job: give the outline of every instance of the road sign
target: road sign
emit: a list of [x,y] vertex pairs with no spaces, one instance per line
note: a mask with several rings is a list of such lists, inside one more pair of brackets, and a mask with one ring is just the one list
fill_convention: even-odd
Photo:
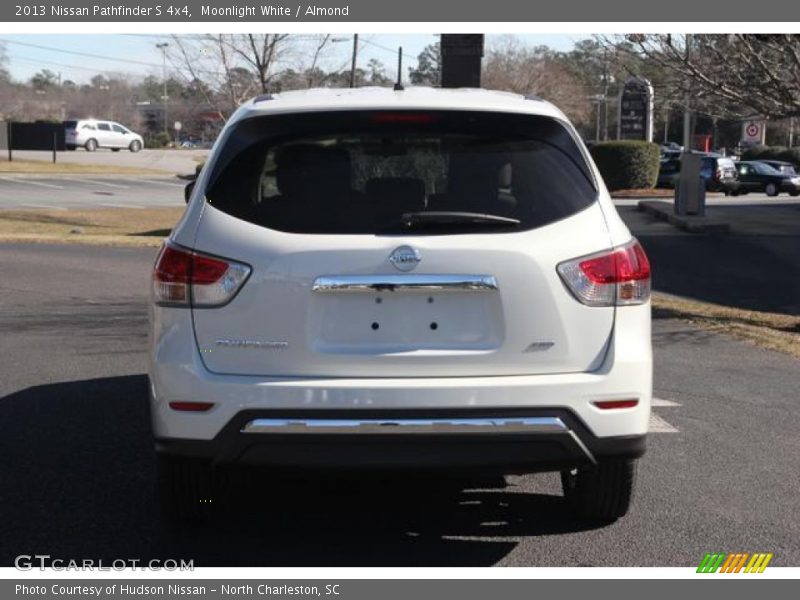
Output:
[[632,77],[626,81],[620,93],[619,106],[618,139],[625,140],[635,140],[652,141],[653,135],[653,88],[646,79]]
[[182,128],[182,123],[179,121],[175,121],[173,126],[175,130],[176,131],[180,131]]
[[765,121],[759,121],[751,120],[743,123],[742,128],[742,143],[758,144],[763,143],[765,127]]

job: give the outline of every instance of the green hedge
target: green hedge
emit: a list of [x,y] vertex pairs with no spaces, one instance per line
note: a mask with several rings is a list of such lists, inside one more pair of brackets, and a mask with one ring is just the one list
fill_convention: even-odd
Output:
[[788,148],[781,146],[755,146],[746,150],[742,155],[742,160],[779,160],[792,163],[796,166],[800,166],[800,147]]
[[647,189],[654,188],[657,180],[659,169],[660,149],[657,144],[641,141],[630,141],[599,142],[591,147],[591,154],[609,190],[632,189]]

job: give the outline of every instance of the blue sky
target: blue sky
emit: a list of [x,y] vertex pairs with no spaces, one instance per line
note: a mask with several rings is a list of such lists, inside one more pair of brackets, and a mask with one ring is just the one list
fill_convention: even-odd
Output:
[[[86,35],[27,34],[23,35],[0,34],[0,44],[5,45],[6,65],[15,80],[25,81],[42,68],[60,73],[63,80],[69,79],[78,83],[86,82],[98,73],[126,73],[135,77],[142,77],[149,74],[161,76],[161,52],[154,45],[160,41],[169,41],[163,36],[138,34]],[[388,73],[393,73],[396,62],[396,47],[403,46],[406,66],[412,64],[425,46],[436,41],[439,37],[433,34],[395,35],[361,33],[360,37],[359,64],[363,65],[373,57],[386,64]],[[528,45],[547,45],[558,50],[570,50],[575,42],[585,36],[575,35],[536,35],[526,34],[515,36]],[[331,46],[328,68],[340,68],[347,63],[352,47],[352,42],[344,40]],[[503,36],[487,35],[487,46]],[[336,38],[353,38],[345,34],[335,34]]]

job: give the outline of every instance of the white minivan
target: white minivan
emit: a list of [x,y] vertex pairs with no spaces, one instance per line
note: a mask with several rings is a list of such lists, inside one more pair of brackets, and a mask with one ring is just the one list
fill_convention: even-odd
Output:
[[233,464],[276,468],[462,470],[504,473],[560,472],[567,501],[583,517],[608,521],[626,514],[631,500],[636,461],[645,451],[652,387],[650,268],[645,252],[620,219],[597,170],[571,124],[557,108],[534,97],[480,90],[362,88],[309,90],[260,96],[242,106],[229,120],[188,197],[188,209],[160,251],[153,272],[149,366],[151,409],[163,506],[172,516],[203,516],[213,505],[220,473]]
[[89,119],[85,120],[72,120],[64,122],[65,132],[65,145],[68,150],[73,150],[81,146],[91,153],[99,148],[108,148],[115,152],[125,148],[133,152],[139,152],[144,145],[142,136],[133,132],[129,129],[118,123],[110,121]]

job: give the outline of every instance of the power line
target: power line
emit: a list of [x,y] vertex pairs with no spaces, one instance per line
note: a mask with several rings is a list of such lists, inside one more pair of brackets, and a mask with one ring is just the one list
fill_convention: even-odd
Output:
[[96,54],[69,50],[14,40],[10,40],[5,38],[0,38],[0,42],[8,43],[12,44],[44,50],[66,54],[123,63],[160,68],[161,65],[154,63],[150,63],[138,60],[104,56]]

